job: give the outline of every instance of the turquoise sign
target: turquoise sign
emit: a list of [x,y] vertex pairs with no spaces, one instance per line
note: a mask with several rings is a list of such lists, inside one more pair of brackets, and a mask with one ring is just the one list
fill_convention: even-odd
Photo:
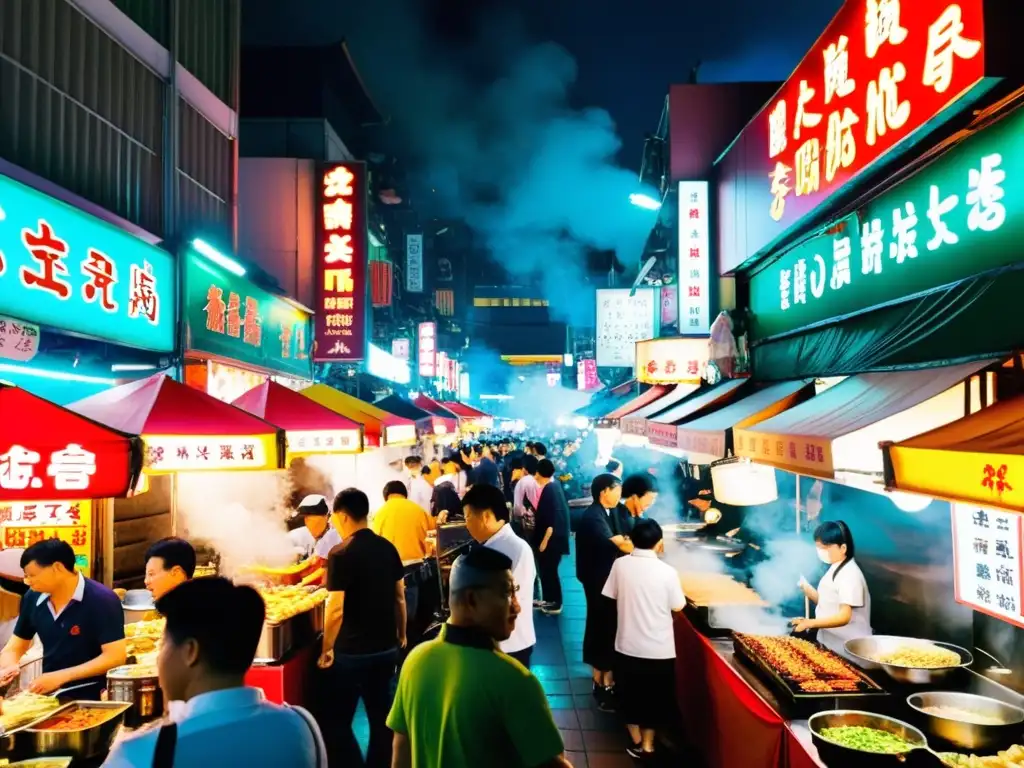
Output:
[[186,253],[186,314],[187,328],[186,345],[188,350],[242,363],[272,372],[305,379],[312,379],[310,348],[312,343],[310,314],[291,303],[216,265],[198,253],[188,249]]
[[827,231],[796,246],[750,279],[750,296],[755,338],[762,339],[885,304],[1021,261],[1020,243],[1024,242],[1024,110],[1020,110],[969,138],[852,215],[834,223]]
[[140,349],[171,353],[175,346],[176,279],[173,256],[110,224],[0,174],[0,313],[29,322]]

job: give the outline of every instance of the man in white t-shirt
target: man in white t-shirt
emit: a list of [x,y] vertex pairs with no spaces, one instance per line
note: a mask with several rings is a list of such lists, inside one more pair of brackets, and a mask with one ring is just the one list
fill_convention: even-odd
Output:
[[405,482],[408,492],[408,499],[429,512],[431,507],[431,501],[433,489],[429,482],[423,476],[423,460],[418,454],[404,458],[404,465],[406,472]]
[[616,601],[618,621],[615,644],[615,678],[620,704],[633,744],[627,751],[636,759],[650,758],[654,751],[656,729],[672,723],[675,704],[675,673],[674,615],[686,606],[678,571],[658,558],[663,551],[663,536],[661,526],[653,519],[639,517],[630,535],[634,549],[631,554],[616,560],[603,590],[604,595]]
[[[487,484],[476,484],[467,491],[462,501],[467,529],[476,541],[503,554],[512,561],[512,574],[516,589],[522,594],[531,594],[536,577],[536,568],[533,552],[529,544],[515,533],[509,523],[509,514],[502,490]],[[501,650],[518,661],[529,670],[532,652],[536,642],[533,611],[525,610],[518,615],[512,635],[500,643]]]

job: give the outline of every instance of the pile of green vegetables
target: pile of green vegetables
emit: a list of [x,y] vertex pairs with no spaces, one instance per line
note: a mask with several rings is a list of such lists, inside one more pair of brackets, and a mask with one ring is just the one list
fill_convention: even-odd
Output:
[[884,754],[898,754],[911,751],[914,747],[904,739],[891,733],[879,729],[861,726],[838,726],[822,729],[820,734],[824,739],[841,746],[868,752]]

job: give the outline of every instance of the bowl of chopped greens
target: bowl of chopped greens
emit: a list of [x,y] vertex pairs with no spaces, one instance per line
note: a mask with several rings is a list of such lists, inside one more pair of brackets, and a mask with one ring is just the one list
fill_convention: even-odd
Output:
[[887,765],[905,765],[915,750],[928,749],[926,737],[920,730],[900,720],[873,713],[850,710],[833,710],[814,714],[809,721],[809,727],[820,758],[830,768],[870,768]]

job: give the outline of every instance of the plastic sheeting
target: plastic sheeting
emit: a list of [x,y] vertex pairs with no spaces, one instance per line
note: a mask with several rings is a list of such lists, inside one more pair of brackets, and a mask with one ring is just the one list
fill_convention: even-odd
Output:
[[919,493],[924,495],[1005,508],[1024,512],[1024,397],[1018,397],[994,405],[929,432],[884,447],[889,465],[887,484],[899,490]]
[[[899,440],[946,423],[963,414],[962,392],[948,392],[963,381],[995,361],[989,360],[937,368],[884,373],[869,373],[852,376],[806,402],[752,427],[734,430],[735,450],[737,455],[800,473],[830,477],[838,470],[871,471],[877,462],[877,471],[881,471],[881,452],[860,463],[855,456],[873,450],[880,440]],[[846,451],[840,460],[833,444],[840,438],[863,430],[871,433],[851,451]],[[950,393],[933,407],[918,411],[913,419],[895,420],[903,412],[937,398]]]

